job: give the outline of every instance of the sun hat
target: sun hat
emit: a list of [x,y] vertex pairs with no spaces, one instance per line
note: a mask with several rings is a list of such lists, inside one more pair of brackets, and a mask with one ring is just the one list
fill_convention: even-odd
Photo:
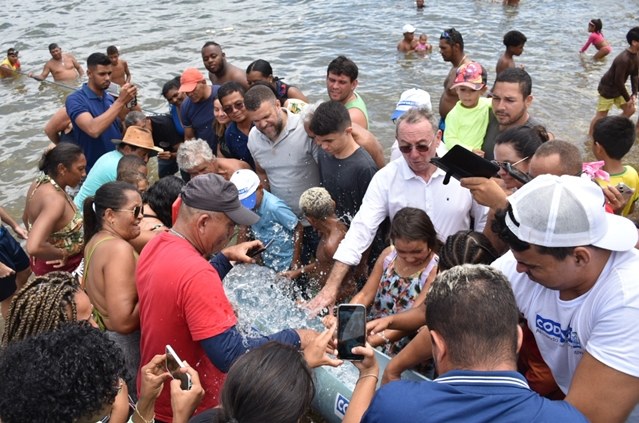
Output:
[[199,175],[191,179],[182,189],[180,197],[185,205],[198,209],[208,211],[225,213],[234,223],[241,225],[253,225],[261,218],[256,214],[242,205],[239,200],[237,187],[219,175],[211,173],[209,174]]
[[231,182],[237,187],[239,199],[243,206],[251,210],[255,209],[257,198],[257,190],[260,184],[259,176],[253,171],[249,169],[240,169],[233,173],[230,179]]
[[136,126],[131,126],[127,128],[127,129],[122,139],[112,139],[112,141],[115,145],[122,143],[137,147],[155,151],[160,152],[165,151],[161,148],[155,146],[153,140],[151,132],[148,129]]
[[402,29],[402,33],[414,33],[416,29],[415,28],[413,25],[409,24],[405,24]]
[[421,89],[413,88],[407,90],[402,93],[394,111],[391,115],[391,120],[395,120],[412,108],[422,108],[432,112],[432,106],[429,93]]
[[468,87],[474,90],[480,90],[486,86],[487,82],[487,71],[482,65],[477,62],[470,62],[460,66],[456,72],[456,77],[451,88],[462,86]]
[[632,221],[624,217],[605,212],[605,199],[602,189],[595,183],[587,179],[575,176],[540,175],[524,185],[508,198],[512,211],[507,213],[505,220],[506,225],[519,240],[532,244],[547,247],[571,247],[592,245],[609,251],[627,251],[633,249],[638,239],[637,229]]
[[190,92],[194,90],[198,82],[206,80],[204,76],[198,69],[194,68],[185,69],[180,78],[180,83],[179,92]]

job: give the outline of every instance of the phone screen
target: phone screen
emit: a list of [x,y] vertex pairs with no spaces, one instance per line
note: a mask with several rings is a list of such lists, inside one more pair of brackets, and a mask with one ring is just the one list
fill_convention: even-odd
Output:
[[343,304],[338,306],[338,355],[341,359],[358,361],[364,358],[362,355],[353,354],[351,351],[353,347],[365,345],[366,335],[366,310],[363,305],[349,304]]
[[181,381],[181,390],[190,390],[192,385],[191,378],[189,374],[180,372],[180,368],[184,366],[182,362],[177,355],[170,345],[166,345],[166,366],[167,370],[171,375],[172,379],[177,379]]

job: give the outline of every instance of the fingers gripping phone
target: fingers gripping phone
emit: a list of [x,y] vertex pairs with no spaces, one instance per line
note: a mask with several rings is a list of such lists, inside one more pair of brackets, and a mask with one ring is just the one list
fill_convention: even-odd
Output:
[[354,361],[360,361],[364,358],[362,355],[354,354],[350,351],[357,346],[365,346],[366,338],[366,308],[360,304],[340,304],[337,309],[337,313],[338,325],[337,329],[338,333],[338,356],[342,359]]
[[181,381],[181,390],[190,390],[192,386],[191,376],[187,373],[181,373],[180,368],[184,367],[184,363],[180,359],[170,345],[166,345],[166,369],[171,375],[172,379],[177,379]]
[[267,249],[273,243],[274,239],[272,239],[267,242],[261,247],[259,247],[252,249],[247,252],[248,257],[254,257],[258,255]]

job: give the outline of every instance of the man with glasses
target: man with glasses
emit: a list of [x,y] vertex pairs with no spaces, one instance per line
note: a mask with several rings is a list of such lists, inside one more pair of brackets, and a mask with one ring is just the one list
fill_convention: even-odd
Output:
[[444,122],[447,115],[457,103],[458,99],[457,91],[451,88],[455,80],[458,68],[462,65],[470,62],[464,52],[464,43],[462,35],[453,27],[442,32],[440,36],[439,45],[440,54],[445,62],[450,62],[452,67],[444,82],[444,90],[440,99],[439,108],[440,121],[439,126],[440,130],[444,131]]
[[244,106],[244,95],[245,91],[241,84],[235,81],[230,81],[223,84],[219,90],[217,96],[222,106],[224,112],[231,120],[225,131],[224,138],[230,157],[244,161],[249,164],[253,170],[255,167],[254,161],[248,148],[248,135],[253,125]]
[[334,303],[340,286],[350,267],[355,266],[360,262],[363,253],[370,245],[380,223],[387,217],[393,218],[396,212],[404,207],[415,207],[424,210],[431,218],[440,239],[444,240],[458,231],[471,228],[478,231],[482,230],[486,222],[487,209],[474,201],[469,190],[462,188],[457,179],[451,179],[448,184],[444,184],[445,172],[430,162],[441,142],[441,131],[433,129],[432,114],[422,109],[411,109],[399,118],[396,128],[396,137],[403,158],[393,161],[377,172],[372,179],[364,197],[361,208],[352,221],[349,230],[334,256],[335,262],[325,286],[322,291],[306,306],[315,313]]
[[15,76],[14,75],[21,70],[21,65],[18,57],[19,51],[13,48],[9,48],[7,52],[7,56],[0,64],[0,78]]
[[218,153],[218,139],[215,133],[214,126],[214,102],[219,86],[209,86],[203,74],[195,68],[188,68],[181,74],[179,92],[185,92],[187,97],[183,102],[180,110],[184,131],[184,139],[185,141],[197,138],[204,139],[215,153]]

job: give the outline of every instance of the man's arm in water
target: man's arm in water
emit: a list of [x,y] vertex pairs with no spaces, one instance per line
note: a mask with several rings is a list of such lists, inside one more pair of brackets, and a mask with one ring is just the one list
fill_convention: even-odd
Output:
[[336,260],[333,266],[325,285],[316,297],[315,297],[304,306],[309,309],[311,313],[318,314],[321,310],[334,304],[342,282],[351,267],[346,264]]

